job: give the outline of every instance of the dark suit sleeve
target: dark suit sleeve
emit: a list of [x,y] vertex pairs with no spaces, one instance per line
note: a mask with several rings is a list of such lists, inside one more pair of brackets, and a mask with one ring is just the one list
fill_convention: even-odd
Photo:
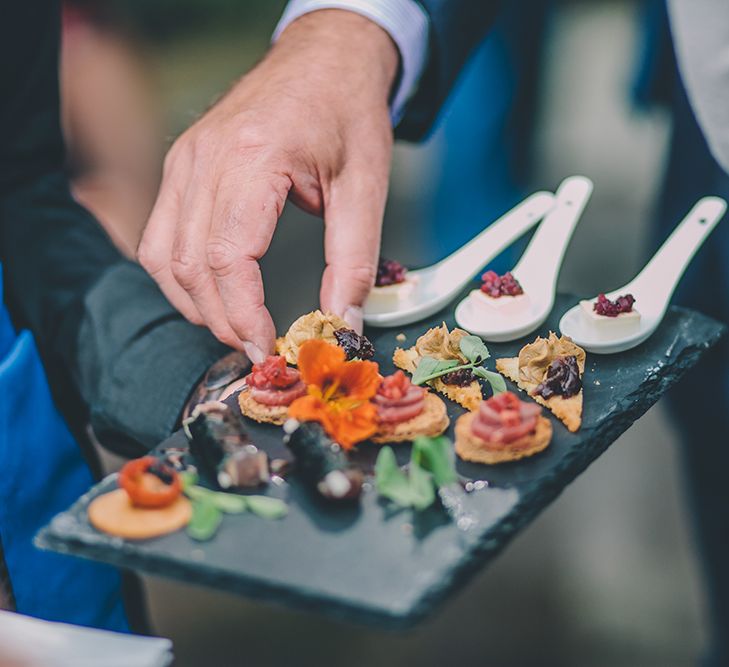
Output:
[[0,19],[0,254],[5,280],[5,301],[17,326],[30,328],[39,347],[56,400],[77,436],[88,419],[102,443],[123,454],[135,455],[154,444],[173,430],[187,397],[208,367],[228,351],[203,329],[188,324],[168,303],[142,268],[122,258],[92,216],[72,200],[63,167],[63,143],[59,124],[57,78],[59,31],[58,3],[29,0],[23,3],[8,3],[0,12],[13,13]]
[[500,0],[418,0],[430,18],[429,56],[416,92],[406,106],[404,115],[396,130],[396,136],[401,139],[417,141],[422,139],[429,131],[469,56],[483,39],[494,20],[501,4]]

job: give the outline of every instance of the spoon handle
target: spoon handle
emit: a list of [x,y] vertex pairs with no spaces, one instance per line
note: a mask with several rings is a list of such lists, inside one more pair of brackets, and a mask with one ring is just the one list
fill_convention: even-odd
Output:
[[488,227],[461,248],[435,265],[439,285],[442,289],[445,285],[460,287],[472,278],[497,255],[541,220],[554,204],[554,195],[547,192],[537,192]]
[[[718,197],[707,197],[700,200],[671,234],[654,256],[636,278],[623,288],[620,293],[632,293],[643,303],[643,309],[659,313],[664,311],[679,281],[695,254],[723,216],[727,206],[726,202]],[[618,296],[614,292],[611,297]]]
[[553,296],[556,282],[566,250],[575,228],[593,191],[593,184],[587,177],[575,176],[563,181],[556,193],[555,207],[549,212],[534,234],[527,248],[513,272],[522,283],[538,286],[540,292]]

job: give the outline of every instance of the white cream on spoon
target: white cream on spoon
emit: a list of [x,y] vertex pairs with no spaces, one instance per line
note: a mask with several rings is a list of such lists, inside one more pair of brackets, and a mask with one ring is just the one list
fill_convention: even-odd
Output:
[[542,221],[512,274],[521,286],[524,294],[516,296],[489,297],[480,290],[474,290],[457,306],[455,314],[458,325],[487,341],[500,342],[514,340],[529,334],[543,323],[553,308],[559,271],[569,241],[592,192],[593,186],[589,179],[577,176],[564,180],[556,194],[556,205]]
[[559,326],[562,333],[572,338],[575,343],[592,353],[605,354],[620,352],[633,348],[647,339],[655,330],[662,320],[677,285],[693,257],[723,216],[726,209],[726,202],[718,197],[707,197],[700,200],[678,226],[636,278],[625,286],[606,294],[607,298],[614,300],[620,295],[633,294],[640,316],[635,326],[635,318],[625,321],[630,323],[628,332],[608,322],[608,317],[598,319],[592,318],[582,305],[576,305],[563,315]]

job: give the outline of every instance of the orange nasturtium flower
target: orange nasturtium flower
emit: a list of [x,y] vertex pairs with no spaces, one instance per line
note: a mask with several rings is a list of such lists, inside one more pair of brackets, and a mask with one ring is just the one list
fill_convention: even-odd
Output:
[[373,435],[377,429],[377,413],[375,405],[370,402],[380,383],[378,365],[370,361],[346,361],[344,349],[321,340],[309,340],[299,348],[298,365],[303,382],[307,385],[307,395],[297,399],[289,406],[288,415],[301,421],[315,421],[320,423],[328,434],[345,449],[350,449],[357,443]]

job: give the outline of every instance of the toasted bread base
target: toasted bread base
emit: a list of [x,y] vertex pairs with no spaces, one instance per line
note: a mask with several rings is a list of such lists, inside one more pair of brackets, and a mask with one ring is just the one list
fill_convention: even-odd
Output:
[[189,523],[192,515],[192,505],[183,495],[167,507],[156,509],[139,508],[132,505],[128,495],[123,489],[118,489],[99,496],[92,501],[88,508],[88,517],[91,524],[98,530],[117,537],[135,540],[153,538],[177,531]]
[[533,400],[546,407],[559,419],[565,424],[569,431],[576,432],[581,426],[583,403],[583,389],[577,394],[568,398],[560,396],[554,396],[546,400],[538,395],[532,397],[531,392],[539,385],[521,380],[519,376],[518,357],[496,359],[496,368],[503,375],[515,383],[521,389],[527,392]]
[[[465,386],[449,385],[443,382],[439,377],[429,383],[435,390],[467,409],[471,411],[477,409],[483,397],[480,383],[476,380]],[[393,363],[399,368],[413,374],[416,368],[419,356],[414,347],[407,350],[400,348],[396,348],[393,357]]]
[[496,444],[485,441],[472,433],[471,426],[473,421],[477,416],[474,412],[463,414],[455,423],[455,450],[458,456],[464,460],[484,464],[496,464],[504,462],[514,461],[531,456],[546,449],[551,440],[553,431],[551,422],[547,418],[540,416],[537,421],[535,432],[508,444],[500,443]]
[[432,393],[427,393],[424,400],[424,407],[423,412],[409,420],[395,424],[380,424],[378,431],[371,439],[372,442],[380,444],[385,443],[413,441],[417,436],[437,436],[442,434],[447,428],[450,422],[446,412],[446,407],[443,401]]
[[269,423],[277,425],[283,425],[287,418],[288,412],[288,406],[271,406],[260,403],[252,398],[250,390],[244,389],[237,395],[238,404],[243,415],[260,423]]

